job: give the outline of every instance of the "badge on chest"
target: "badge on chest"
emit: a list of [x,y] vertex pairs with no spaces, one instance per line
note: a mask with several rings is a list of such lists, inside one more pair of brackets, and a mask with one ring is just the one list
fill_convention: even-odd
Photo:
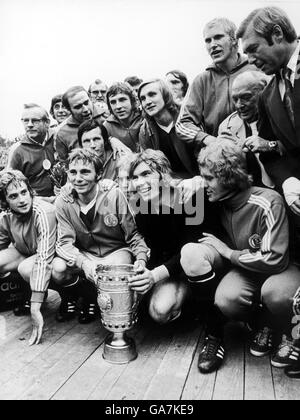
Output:
[[250,250],[255,252],[256,251],[260,250],[262,242],[262,239],[260,235],[256,233],[250,236],[248,241],[250,248]]

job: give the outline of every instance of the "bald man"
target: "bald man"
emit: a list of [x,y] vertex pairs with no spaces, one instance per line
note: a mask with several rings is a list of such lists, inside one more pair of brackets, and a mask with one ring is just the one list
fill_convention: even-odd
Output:
[[253,176],[254,185],[266,187],[274,187],[273,183],[266,172],[261,160],[261,155],[277,153],[281,153],[282,147],[280,143],[276,141],[268,141],[257,136],[258,104],[260,94],[266,86],[269,80],[262,72],[250,70],[238,75],[235,79],[232,86],[231,95],[235,110],[232,114],[227,117],[219,126],[219,135],[226,133],[232,134],[235,138],[239,139],[247,155],[247,161],[249,173]]

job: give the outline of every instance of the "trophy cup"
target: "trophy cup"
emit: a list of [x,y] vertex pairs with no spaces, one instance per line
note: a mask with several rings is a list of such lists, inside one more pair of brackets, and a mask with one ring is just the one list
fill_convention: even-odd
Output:
[[132,265],[128,264],[122,264],[118,265],[99,265],[96,270],[96,284],[98,295],[97,301],[101,312],[102,323],[105,328],[113,334],[106,337],[103,353],[103,358],[111,363],[118,364],[128,363],[136,358],[137,354],[134,340],[126,335],[126,331],[130,329],[137,321],[137,308],[138,300],[137,293],[133,291],[129,288],[128,279],[136,273]]

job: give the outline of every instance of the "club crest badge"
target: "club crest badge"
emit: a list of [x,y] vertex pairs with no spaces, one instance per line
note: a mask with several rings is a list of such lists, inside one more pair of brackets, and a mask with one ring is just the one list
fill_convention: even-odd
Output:
[[248,242],[251,249],[251,250],[256,251],[260,250],[261,246],[262,240],[259,234],[254,234],[249,238]]
[[104,221],[105,225],[109,227],[113,227],[117,226],[118,222],[118,218],[113,214],[109,214],[104,217]]

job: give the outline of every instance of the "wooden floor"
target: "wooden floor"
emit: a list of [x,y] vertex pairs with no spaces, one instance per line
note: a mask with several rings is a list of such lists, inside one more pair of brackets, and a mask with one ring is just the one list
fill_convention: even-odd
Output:
[[103,343],[106,333],[99,321],[88,325],[80,325],[76,320],[60,324],[54,320],[54,315],[59,303],[59,296],[51,291],[44,309],[45,325],[43,341],[40,345],[29,347],[28,342],[31,328],[29,317],[16,318],[11,312],[0,312],[0,346],[1,352],[0,375],[0,399],[42,400],[89,400],[244,400],[300,400],[300,380],[287,379],[282,370],[271,368],[269,357],[255,358],[248,354],[245,329],[239,324],[229,324],[226,331],[226,342],[227,354],[224,366],[216,373],[202,376],[197,369],[197,360],[199,349],[203,340],[203,332],[198,323],[163,326],[150,322],[143,326],[139,325],[130,333],[135,337],[139,355],[137,359],[127,365],[111,365],[102,358]]

